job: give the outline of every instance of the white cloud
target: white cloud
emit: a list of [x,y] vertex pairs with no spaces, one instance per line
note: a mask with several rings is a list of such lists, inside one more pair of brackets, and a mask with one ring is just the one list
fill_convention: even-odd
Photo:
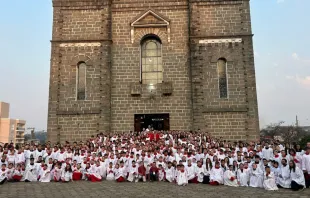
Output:
[[310,76],[301,77],[297,75],[295,76],[286,76],[285,78],[289,80],[293,80],[302,86],[308,89],[310,89]]
[[278,5],[279,4],[284,2],[286,0],[277,0]]
[[293,59],[298,60],[300,60],[299,56],[295,51],[292,55]]
[[295,51],[292,55],[292,57],[294,60],[302,62],[308,64],[310,63],[310,59],[305,59],[300,57],[299,54],[298,55]]

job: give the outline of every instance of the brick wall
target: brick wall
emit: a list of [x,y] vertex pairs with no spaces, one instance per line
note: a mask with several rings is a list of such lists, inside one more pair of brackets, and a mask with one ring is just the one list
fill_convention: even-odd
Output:
[[[258,116],[256,94],[255,73],[253,55],[253,49],[250,17],[249,2],[240,0],[231,1],[227,0],[220,1],[210,0],[198,1],[193,0],[191,6],[191,44],[192,60],[193,104],[194,119],[193,121],[194,129],[199,129],[206,130],[216,136],[223,136],[230,139],[237,140],[255,140],[258,136]],[[225,58],[227,62],[228,94],[228,98],[220,98],[218,84],[217,62],[219,58]],[[206,41],[217,40],[218,38],[222,42],[209,43]],[[240,38],[241,42],[228,41],[230,39],[235,39]],[[207,43],[200,43],[203,39]]]
[[[53,0],[54,10],[52,52],[50,78],[49,113],[48,116],[48,138],[51,142],[70,140],[83,140],[91,135],[104,131],[110,131],[110,56],[111,58],[110,17],[109,6],[108,1],[92,1],[88,0],[78,1],[66,0],[68,1]],[[77,74],[77,64],[82,61],[87,64],[86,75],[86,100],[82,101],[77,100],[76,90]]]
[[[112,77],[112,111],[111,115],[112,121],[112,131],[126,131],[134,129],[134,114],[163,113],[170,113],[170,129],[191,130],[191,90],[189,76],[189,67],[188,56],[189,52],[188,45],[188,10],[185,9],[186,1],[136,1],[126,1],[114,1],[112,12],[112,26],[113,48],[112,52],[113,56]],[[160,89],[161,85],[156,85],[154,88],[155,97],[151,99],[147,86],[142,84],[142,94],[137,97],[130,96],[130,83],[138,83],[140,80],[140,42],[142,37],[149,34],[155,34],[161,39],[162,45],[164,81],[173,82],[173,94],[170,96],[163,96]],[[170,20],[171,26],[171,40],[168,44],[167,32],[167,28],[155,28],[151,27],[135,29],[135,41],[131,44],[130,35],[130,23],[140,15],[151,8],[159,14]],[[139,23],[145,23],[153,17],[147,17]],[[179,6],[174,3],[178,2]]]
[[[48,138],[51,142],[70,140],[81,140],[93,134],[109,131],[126,131],[134,129],[134,114],[165,113],[170,113],[170,130],[195,130],[199,128],[210,132],[214,135],[236,140],[243,139],[255,139],[258,135],[258,121],[255,76],[249,5],[248,0],[89,0],[53,0],[54,12],[50,78],[50,87],[48,125]],[[142,38],[149,34],[153,34],[159,37],[162,43],[162,54],[164,82],[172,83],[173,90],[172,94],[167,96],[162,94],[163,83],[152,86],[152,93],[148,85],[140,84],[140,43]],[[229,97],[225,99],[219,99],[217,71],[217,58],[225,58],[227,62],[228,88]],[[76,73],[77,65],[81,60],[87,64],[86,101],[76,101]],[[163,21],[149,14],[137,22],[137,28],[131,24],[150,9],[168,22],[167,26],[153,26],[147,24],[159,24]],[[242,42],[225,41],[220,43],[207,44],[208,41],[216,39],[235,39],[240,38]],[[141,89],[141,95],[131,95],[131,84],[137,84]]]

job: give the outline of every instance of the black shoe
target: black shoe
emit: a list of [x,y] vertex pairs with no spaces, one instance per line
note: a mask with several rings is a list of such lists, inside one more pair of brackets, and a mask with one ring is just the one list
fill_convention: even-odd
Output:
[[7,180],[7,178],[3,179],[0,183],[0,185],[4,184]]
[[25,182],[30,182],[30,181],[26,179]]

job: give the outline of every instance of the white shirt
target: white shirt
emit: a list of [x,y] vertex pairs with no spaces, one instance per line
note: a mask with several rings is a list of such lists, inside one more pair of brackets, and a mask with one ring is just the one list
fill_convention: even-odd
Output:
[[303,171],[307,171],[309,175],[310,173],[310,154],[306,155],[308,154],[304,154],[302,158],[302,169]]

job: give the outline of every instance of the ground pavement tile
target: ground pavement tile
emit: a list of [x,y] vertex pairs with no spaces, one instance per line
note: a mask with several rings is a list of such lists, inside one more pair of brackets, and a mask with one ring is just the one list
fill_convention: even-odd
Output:
[[310,198],[310,188],[300,192],[294,192],[290,190],[281,189],[278,191],[267,191],[262,189],[246,187],[208,186],[210,185],[196,184],[191,184],[184,187],[180,187],[176,185],[163,182],[141,183],[131,183],[127,182],[123,183],[119,183],[106,181],[95,183],[83,181],[76,181],[78,182],[62,183],[57,183],[53,182],[49,183],[23,183],[25,182],[17,183],[6,183],[0,186],[0,198],[17,198],[21,197],[42,198],[73,198],[78,197],[85,198],[83,197],[92,198],[109,197],[113,198],[117,197],[128,198],[143,198],[147,197],[156,198],[169,198],[171,197],[176,198],[209,197],[224,198],[228,197],[239,198],[300,198]]

